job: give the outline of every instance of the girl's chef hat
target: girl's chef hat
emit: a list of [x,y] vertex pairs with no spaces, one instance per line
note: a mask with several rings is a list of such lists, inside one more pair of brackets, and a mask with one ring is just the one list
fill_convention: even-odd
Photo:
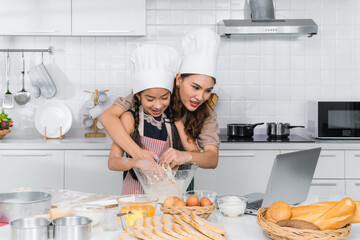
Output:
[[220,43],[220,39],[219,35],[212,31],[208,29],[203,28],[195,31],[185,36],[182,43],[183,47],[183,53],[184,55],[182,64],[180,70],[180,74],[202,74],[210,76],[216,78],[216,68],[217,62],[218,50]]
[[176,50],[170,47],[166,46],[149,44],[136,48],[133,52],[130,58],[130,67],[131,73],[130,77],[132,81],[133,86],[133,91],[135,94],[144,90],[151,88],[164,88],[172,92],[174,79],[179,70],[181,59],[179,55]]

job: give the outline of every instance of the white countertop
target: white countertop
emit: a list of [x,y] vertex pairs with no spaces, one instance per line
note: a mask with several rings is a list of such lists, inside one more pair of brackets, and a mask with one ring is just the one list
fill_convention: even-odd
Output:
[[[236,218],[230,218],[222,216],[220,212],[217,211],[210,216],[209,220],[213,222],[217,223],[223,226],[227,233],[226,235],[229,240],[236,240],[240,239],[245,240],[267,240],[269,239],[261,228],[257,225],[256,220],[256,216],[246,215]],[[92,231],[92,240],[118,240],[118,234],[123,230],[107,232],[97,229]],[[303,204],[308,204],[313,202],[326,201],[338,201],[343,197],[334,195],[334,196],[327,197],[309,196],[307,200]],[[7,240],[11,239],[11,228],[8,224],[7,226],[0,227],[0,240]],[[360,224],[352,224],[350,237],[346,239],[351,240],[360,239]],[[155,215],[163,215],[158,206],[158,208]]]
[[[11,133],[7,135],[2,139],[0,139],[0,150],[14,150],[18,149],[25,150],[74,150],[78,149],[80,150],[84,149],[93,150],[109,150],[111,146],[112,142],[109,136],[98,138],[87,138],[83,135],[90,130],[84,129],[73,129],[66,134],[64,139],[61,140],[57,139],[50,139],[44,140],[42,135],[41,135],[34,129],[13,129]],[[280,142],[260,142],[220,143],[220,150],[266,150],[307,149],[315,147],[321,147],[328,150],[360,150],[360,140],[316,140],[316,142],[310,143]],[[304,133],[294,131],[294,134],[302,135]]]

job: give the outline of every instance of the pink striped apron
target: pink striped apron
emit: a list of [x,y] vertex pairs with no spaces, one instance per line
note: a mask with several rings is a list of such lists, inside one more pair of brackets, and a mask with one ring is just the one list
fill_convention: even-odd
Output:
[[[158,156],[159,156],[169,148],[170,148],[172,140],[171,137],[171,127],[169,123],[165,123],[165,124],[168,134],[167,140],[165,141],[143,136],[144,130],[144,115],[142,107],[140,107],[139,112],[139,125],[138,129],[140,134],[140,139],[143,146],[146,150],[153,152]],[[123,182],[122,193],[122,195],[135,194],[144,194],[144,191],[139,181],[137,181],[133,178],[129,172],[128,172]]]

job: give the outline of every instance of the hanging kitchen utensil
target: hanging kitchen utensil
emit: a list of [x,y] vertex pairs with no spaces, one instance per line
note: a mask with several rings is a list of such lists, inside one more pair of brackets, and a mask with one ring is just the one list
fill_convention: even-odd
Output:
[[254,128],[259,125],[263,125],[265,123],[257,123],[255,124],[227,124],[227,133],[229,137],[246,138],[252,138],[254,134]]
[[280,123],[270,122],[272,123],[267,123],[267,133],[268,137],[273,138],[286,138],[289,136],[291,127],[292,128],[304,128],[304,126],[291,126],[290,123]]
[[6,77],[7,91],[4,96],[3,99],[3,105],[2,103],[3,108],[13,108],[14,104],[14,101],[12,93],[9,90],[10,72],[10,61],[9,52],[7,53],[6,64]]
[[30,93],[25,90],[24,87],[25,69],[25,61],[24,54],[22,51],[22,60],[21,58],[22,65],[22,69],[21,73],[22,77],[22,90],[16,94],[14,98],[16,103],[20,105],[24,105],[29,102],[30,98]]
[[40,96],[41,93],[44,97],[49,99],[55,96],[56,92],[56,88],[54,83],[51,77],[45,67],[43,63],[43,51],[42,54],[42,62],[31,69],[28,72],[30,79],[31,83],[35,89],[34,88],[34,93],[35,97]]

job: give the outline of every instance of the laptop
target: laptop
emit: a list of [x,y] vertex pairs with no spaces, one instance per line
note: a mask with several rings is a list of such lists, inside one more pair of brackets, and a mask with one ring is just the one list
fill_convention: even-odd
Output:
[[274,202],[279,201],[283,201],[293,205],[298,204],[306,200],[318,160],[320,154],[321,148],[312,149],[277,155],[274,162],[267,186],[265,194],[261,193],[253,193],[245,195],[248,199],[247,209],[245,211],[246,214],[257,215],[257,210],[261,207],[268,207]]

